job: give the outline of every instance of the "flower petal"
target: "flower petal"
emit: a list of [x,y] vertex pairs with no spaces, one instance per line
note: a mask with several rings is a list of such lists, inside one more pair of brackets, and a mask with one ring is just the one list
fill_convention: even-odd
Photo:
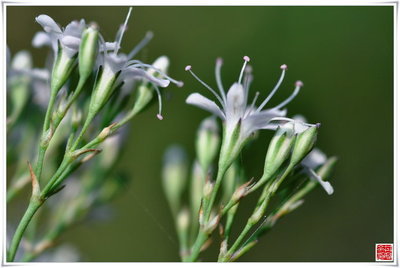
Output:
[[226,115],[227,120],[227,124],[236,124],[241,117],[243,116],[246,109],[245,97],[245,93],[244,89],[242,85],[238,83],[234,83],[229,90],[227,94]]
[[242,122],[242,133],[243,137],[248,137],[251,133],[260,129],[276,129],[280,124],[277,122],[271,122],[271,121],[274,117],[281,116],[287,113],[283,110],[279,110],[273,109],[275,110],[266,110],[256,113],[254,113],[250,115],[245,117]]
[[85,26],[85,21],[83,20],[79,21],[81,22],[75,21],[73,21],[68,24],[65,29],[63,34],[66,36],[70,36],[78,38],[81,38],[83,30],[84,30]]
[[61,34],[62,32],[62,31],[55,21],[50,17],[47,15],[38,15],[40,16],[36,17],[36,21],[41,25],[46,32],[55,32]]
[[224,120],[226,118],[225,117],[222,111],[215,102],[210,100],[202,95],[198,93],[191,93],[186,100],[186,103],[189,104],[193,105],[210,112]]
[[46,33],[41,31],[35,34],[32,40],[32,44],[34,47],[51,46],[52,44],[50,36]]
[[121,75],[122,79],[127,78],[143,78],[156,85],[162,87],[167,87],[170,83],[170,81],[165,79],[160,79],[148,74],[147,72],[142,69],[137,68],[133,67],[128,67],[124,69],[122,74]]
[[315,171],[310,168],[306,168],[306,171],[308,175],[309,175],[311,179],[317,181],[324,189],[328,194],[329,195],[333,194],[334,190],[331,184],[327,181],[322,180],[322,179],[319,175],[315,173]]
[[[104,51],[114,50],[116,45],[116,42],[105,42],[100,45],[100,50],[101,52]],[[119,47],[118,48],[119,50]]]
[[302,163],[303,165],[308,167],[312,169],[314,169],[323,164],[327,161],[327,157],[326,156],[322,151],[317,148],[315,148],[303,159]]

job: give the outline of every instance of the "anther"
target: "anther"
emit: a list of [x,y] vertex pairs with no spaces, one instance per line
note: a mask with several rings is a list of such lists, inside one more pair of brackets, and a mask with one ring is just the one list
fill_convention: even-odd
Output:
[[280,69],[285,70],[289,69],[287,68],[289,67],[285,64],[284,64],[280,66]]
[[158,114],[156,115],[159,120],[163,120],[163,116],[160,114]]
[[250,60],[250,58],[248,56],[244,56],[243,59],[244,61],[249,62]]
[[303,87],[303,85],[304,85],[302,81],[298,80],[297,82],[296,80],[295,86],[298,87]]
[[192,66],[190,65],[188,65],[185,67],[185,71],[187,71],[191,70]]

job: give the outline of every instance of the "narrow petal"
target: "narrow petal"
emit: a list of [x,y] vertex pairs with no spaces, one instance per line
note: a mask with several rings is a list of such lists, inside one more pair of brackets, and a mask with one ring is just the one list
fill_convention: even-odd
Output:
[[46,32],[54,32],[59,33],[61,34],[62,32],[60,28],[57,24],[52,18],[47,15],[38,15],[40,16],[36,17],[36,21],[41,25]]
[[246,137],[251,134],[251,133],[260,129],[276,129],[280,124],[277,122],[271,122],[271,121],[274,117],[281,116],[286,113],[286,111],[278,110],[265,110],[265,111],[253,113],[243,119],[242,124],[242,134]]
[[186,103],[189,104],[193,105],[210,112],[224,120],[226,118],[225,117],[222,111],[217,105],[215,102],[210,100],[202,95],[198,93],[191,93],[186,100]]
[[[102,43],[100,46],[100,51],[105,51],[114,50],[115,46],[116,46],[116,42],[104,42],[106,43]],[[119,50],[119,47],[118,48]]]
[[79,50],[79,46],[81,41],[81,39],[76,37],[70,36],[65,36],[60,40],[62,44],[62,45],[66,46],[71,49],[78,50]]
[[230,123],[235,123],[243,116],[246,109],[245,96],[245,94],[244,89],[242,85],[238,83],[234,83],[229,90],[227,94],[226,114],[227,120]]
[[64,35],[67,36],[72,36],[77,38],[81,38],[82,34],[83,31],[85,27],[85,23],[84,20],[79,21],[81,22],[75,21],[73,21],[69,23],[66,27],[64,31]]
[[122,74],[121,75],[122,79],[127,78],[143,78],[153,83],[158,86],[162,87],[166,87],[169,85],[170,81],[165,79],[160,79],[148,74],[147,72],[141,69],[132,67],[128,67],[124,69]]
[[328,194],[329,195],[333,194],[334,190],[331,184],[327,181],[323,181],[321,177],[317,174],[316,175],[315,171],[310,168],[306,168],[306,171],[308,175],[309,175],[311,179],[317,181],[324,189]]
[[35,47],[51,46],[52,44],[50,37],[47,33],[40,31],[35,34],[32,40],[32,45]]

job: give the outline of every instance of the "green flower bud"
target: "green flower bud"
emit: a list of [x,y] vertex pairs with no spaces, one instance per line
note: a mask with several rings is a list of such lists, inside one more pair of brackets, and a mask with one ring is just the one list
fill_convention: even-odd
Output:
[[200,208],[201,200],[203,192],[205,178],[200,166],[198,162],[195,162],[192,171],[190,195],[191,205],[192,214],[197,216]]
[[317,137],[319,124],[315,126],[311,127],[306,130],[298,135],[295,142],[290,162],[290,165],[294,166],[295,165],[299,163],[313,148],[315,144]]
[[93,70],[95,64],[98,51],[98,47],[99,33],[95,25],[91,25],[90,27],[85,30],[82,34],[82,38],[79,49],[79,72],[80,78],[86,80],[91,74]]
[[177,229],[178,233],[187,233],[188,231],[189,226],[190,222],[190,214],[189,210],[185,207],[186,208],[181,209],[178,214],[177,217],[177,223],[176,221]]
[[203,120],[198,130],[197,134],[196,145],[196,149],[197,157],[202,168],[205,174],[209,169],[211,164],[215,158],[219,150],[220,140],[219,132],[219,128],[217,123],[215,117],[210,117]]
[[178,213],[181,203],[181,197],[186,185],[187,177],[187,171],[188,167],[187,162],[186,155],[183,149],[179,146],[174,145],[168,148],[164,156],[164,163],[162,173],[162,179],[163,187],[167,200],[174,215]]
[[56,57],[52,72],[51,79],[51,86],[52,94],[56,94],[62,87],[66,82],[75,66],[77,55],[75,55],[71,57],[63,50],[61,45],[59,45],[59,49]]
[[236,188],[239,184],[239,172],[237,163],[235,162],[236,163],[232,164],[226,172],[224,178],[222,182],[223,195],[222,196],[222,202],[225,204],[231,199],[232,195],[235,191]]

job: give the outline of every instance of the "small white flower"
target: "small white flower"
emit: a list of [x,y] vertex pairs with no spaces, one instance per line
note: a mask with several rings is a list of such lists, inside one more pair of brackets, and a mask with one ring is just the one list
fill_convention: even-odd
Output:
[[47,46],[51,46],[56,54],[58,50],[58,43],[60,43],[62,48],[65,52],[68,57],[72,58],[78,52],[82,34],[83,30],[86,28],[86,24],[84,20],[70,22],[65,28],[66,29],[61,29],[57,23],[48,15],[39,15],[36,20],[43,28],[45,32],[37,32],[32,41],[33,46],[38,47]]
[[[261,129],[276,129],[281,123],[288,122],[293,122],[293,120],[285,117],[287,111],[282,109],[288,103],[295,98],[303,84],[300,80],[296,82],[294,91],[291,96],[275,107],[268,109],[264,109],[266,105],[280,87],[287,69],[286,65],[281,65],[282,73],[276,85],[270,93],[257,108],[256,103],[259,93],[257,92],[252,102],[249,105],[248,98],[249,88],[252,81],[251,68],[245,65],[250,61],[249,57],[245,56],[243,66],[238,81],[232,85],[226,94],[222,85],[220,72],[222,64],[222,60],[217,58],[215,73],[218,87],[220,95],[216,92],[193,73],[190,65],[185,68],[216,97],[220,104],[220,106],[211,100],[198,93],[193,93],[186,99],[186,103],[197,106],[214,114],[222,119],[225,123],[227,133],[231,133],[240,123],[240,135],[239,140],[244,141],[254,132]],[[295,128],[301,132],[302,128]]]

